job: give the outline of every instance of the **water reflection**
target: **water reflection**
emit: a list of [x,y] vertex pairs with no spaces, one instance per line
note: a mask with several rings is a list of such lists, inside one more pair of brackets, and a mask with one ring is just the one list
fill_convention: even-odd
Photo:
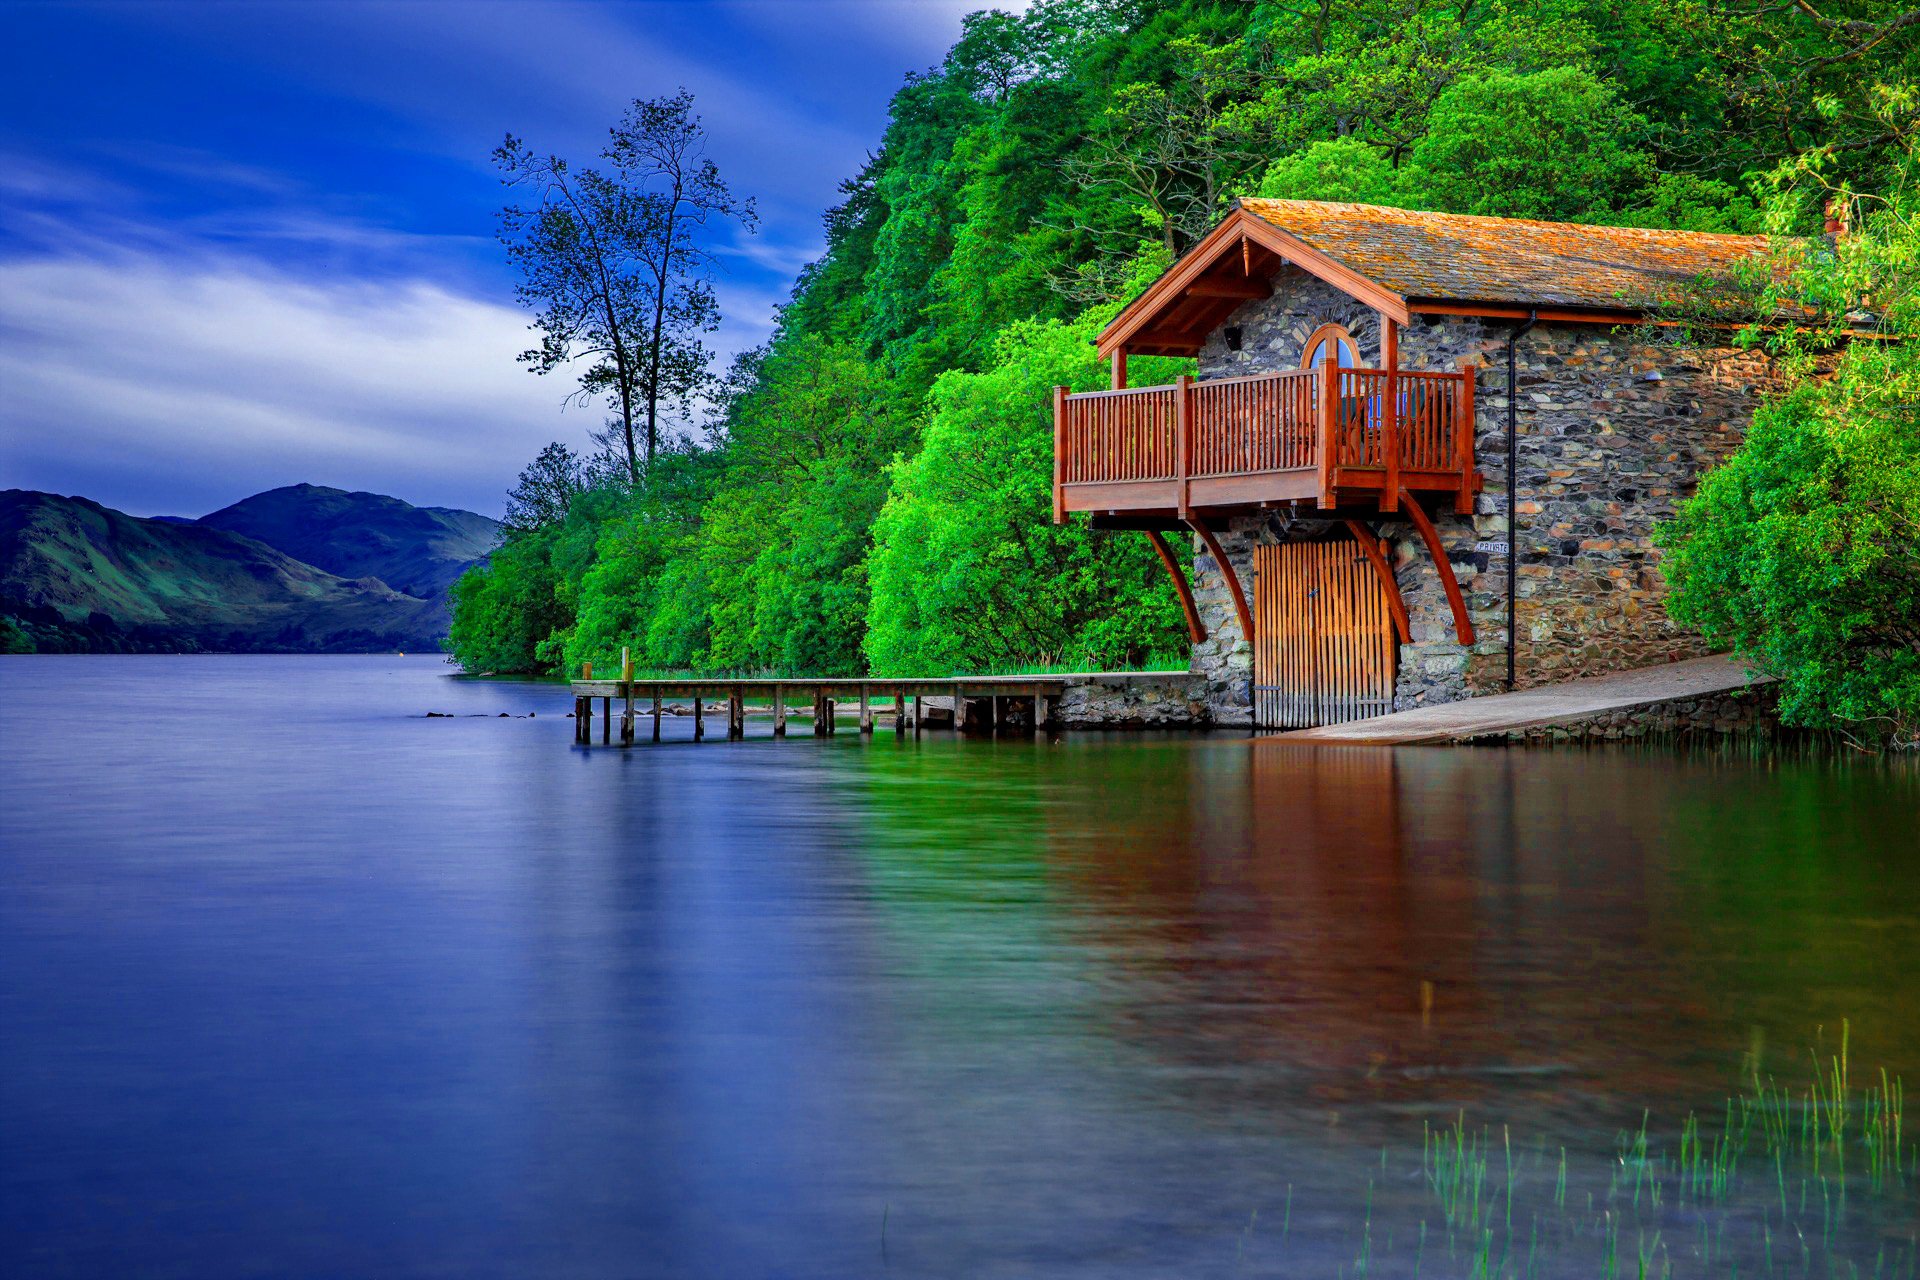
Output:
[[[1920,960],[1912,767],[1634,751],[1326,750],[1229,737],[1071,736],[1052,742],[837,737],[692,744],[677,722],[660,748],[573,750],[552,688],[447,683],[431,661],[270,659],[0,663],[0,1274],[736,1276],[1338,1274],[1467,1274],[1473,1241],[1448,1241],[1421,1163],[1423,1135],[1465,1114],[1517,1155],[1520,1207],[1558,1230],[1533,1274],[1594,1275],[1603,1237],[1553,1203],[1558,1148],[1569,1148],[1571,1197],[1607,1196],[1623,1165],[1616,1139],[1651,1107],[1656,1146],[1692,1108],[1719,1107],[1753,1045],[1784,1078],[1800,1078],[1816,1028],[1850,1018],[1855,1060],[1920,1079],[1920,1025],[1906,976]],[[1690,1222],[1731,1220],[1724,1253],[1681,1257],[1676,1275],[1765,1270],[1760,1244],[1784,1216],[1745,1202],[1685,1209]],[[1910,1201],[1860,1194],[1830,1256],[1864,1261],[1913,1226]],[[490,715],[429,722],[428,708]],[[1409,1251],[1424,1223],[1436,1253]]]

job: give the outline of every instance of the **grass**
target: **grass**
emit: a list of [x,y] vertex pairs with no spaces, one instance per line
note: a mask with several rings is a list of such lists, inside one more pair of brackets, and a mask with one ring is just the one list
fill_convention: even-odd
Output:
[[[1619,1130],[1607,1153],[1516,1142],[1507,1126],[1474,1125],[1463,1110],[1445,1125],[1423,1124],[1418,1175],[1392,1169],[1385,1149],[1368,1175],[1364,1203],[1354,1205],[1359,1238],[1341,1249],[1348,1275],[1463,1276],[1479,1280],[1526,1280],[1549,1275],[1618,1277],[1741,1276],[1837,1280],[1914,1280],[1920,1265],[1920,1197],[1912,1175],[1920,1149],[1905,1138],[1903,1085],[1884,1070],[1856,1079],[1849,1024],[1842,1022],[1835,1044],[1814,1047],[1794,1084],[1781,1084],[1752,1052],[1741,1062],[1739,1090],[1706,1114],[1689,1111],[1665,1129],[1649,1108],[1634,1127]],[[1419,1194],[1395,1203],[1378,1200],[1375,1192],[1410,1180]],[[1235,1255],[1249,1251],[1249,1221]]]
[[[1039,658],[962,670],[953,670],[940,677],[906,676],[884,674],[823,676],[815,672],[794,672],[773,668],[737,669],[727,670],[636,666],[632,677],[638,680],[733,680],[818,679],[836,681],[862,680],[884,681],[929,678],[971,678],[1081,674],[1093,672],[1116,674],[1184,674],[1190,669],[1187,655],[1175,652],[1151,652],[1141,663],[1105,665],[1086,659],[1069,662]],[[617,655],[606,661],[596,660],[591,664],[596,679],[619,679],[621,666]],[[577,671],[563,678],[579,678]]]
[[1186,654],[1152,652],[1141,662],[1104,665],[1087,659],[1076,661],[1051,661],[1043,659],[994,665],[967,671],[953,671],[948,674],[957,678],[1060,675],[1093,673],[1116,674],[1186,674],[1191,666]]

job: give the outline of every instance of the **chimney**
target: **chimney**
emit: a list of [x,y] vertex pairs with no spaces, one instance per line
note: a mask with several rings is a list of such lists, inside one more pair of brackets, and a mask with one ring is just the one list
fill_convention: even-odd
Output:
[[1824,235],[1830,243],[1846,237],[1851,233],[1852,204],[1850,199],[1843,195],[1835,195],[1828,200],[1825,207]]

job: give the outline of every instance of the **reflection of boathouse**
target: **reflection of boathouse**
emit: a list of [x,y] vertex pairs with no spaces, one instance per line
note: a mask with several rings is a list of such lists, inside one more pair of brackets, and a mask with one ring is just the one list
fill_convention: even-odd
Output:
[[[1764,238],[1545,223],[1305,201],[1247,200],[1117,316],[1097,340],[1112,365],[1112,390],[1055,396],[1055,520],[1083,511],[1100,527],[1196,537],[1195,584],[1176,571],[1214,719],[1279,727],[1323,723],[1703,653],[1702,644],[1667,620],[1651,531],[1742,437],[1765,366],[1762,356],[1656,338],[1645,323],[1661,300],[1764,249]],[[1127,386],[1128,355],[1197,356],[1201,377],[1148,388]]]

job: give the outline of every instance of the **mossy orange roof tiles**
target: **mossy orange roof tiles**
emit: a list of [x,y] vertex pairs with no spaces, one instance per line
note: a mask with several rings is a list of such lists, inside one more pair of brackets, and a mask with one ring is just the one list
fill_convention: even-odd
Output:
[[1612,227],[1427,212],[1352,203],[1247,198],[1239,202],[1243,209],[1405,299],[1518,304],[1533,307],[1645,308],[1672,297],[1701,275],[1716,275],[1765,251],[1766,237]]

